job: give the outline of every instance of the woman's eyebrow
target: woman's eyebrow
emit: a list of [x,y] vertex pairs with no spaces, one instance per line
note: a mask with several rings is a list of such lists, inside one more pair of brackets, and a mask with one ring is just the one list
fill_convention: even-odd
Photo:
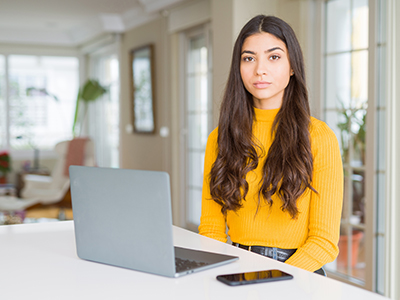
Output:
[[[280,47],[274,47],[272,48],[271,48],[265,51],[265,53],[273,52],[273,51],[277,50],[281,50],[282,52],[286,52]],[[247,54],[255,55],[256,53],[256,52],[248,50],[244,50],[241,54],[242,55],[246,53]]]
[[245,50],[240,54],[243,55],[245,53],[255,55],[256,53],[252,51],[246,50]]
[[274,47],[272,48],[271,48],[265,51],[265,53],[270,52],[277,50],[282,50],[280,51],[285,52],[282,48],[278,47]]

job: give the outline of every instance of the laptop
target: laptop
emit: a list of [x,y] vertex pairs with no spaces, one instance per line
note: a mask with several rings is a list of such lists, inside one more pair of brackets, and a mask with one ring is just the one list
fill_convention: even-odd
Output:
[[225,264],[237,260],[238,257],[177,247],[173,246],[173,234],[169,175],[163,172],[76,166],[70,166],[69,170],[71,185],[71,193],[77,251],[78,257],[82,259],[169,277],[177,277]]

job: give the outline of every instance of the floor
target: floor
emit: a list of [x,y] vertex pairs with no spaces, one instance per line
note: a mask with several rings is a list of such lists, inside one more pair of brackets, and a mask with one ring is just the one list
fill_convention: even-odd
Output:
[[70,191],[68,191],[62,200],[52,205],[41,205],[35,206],[27,210],[26,211],[25,218],[29,221],[35,222],[35,220],[47,219],[52,220],[72,220],[73,218],[71,198]]
[[42,206],[22,211],[18,211],[13,213],[1,212],[0,210],[0,225],[9,225],[25,223],[51,222],[57,221],[68,220],[73,220],[73,214],[71,208],[64,208],[60,209],[59,207],[50,206],[46,207]]
[[41,218],[50,219],[58,219],[59,215],[64,216],[66,220],[72,220],[73,216],[72,209],[68,208],[61,209],[57,207],[50,206],[48,207],[42,207],[44,206],[36,208],[30,209],[26,211],[25,218],[30,219],[43,219]]
[[[0,225],[6,225],[26,223],[30,223],[50,221],[67,220],[72,220],[73,218],[71,199],[70,191],[68,191],[62,200],[56,204],[50,205],[36,205],[24,211],[18,211],[11,214],[9,213],[0,211]],[[2,187],[4,191],[0,189],[0,195],[8,196],[7,195],[15,196],[16,192],[14,187],[5,189]]]

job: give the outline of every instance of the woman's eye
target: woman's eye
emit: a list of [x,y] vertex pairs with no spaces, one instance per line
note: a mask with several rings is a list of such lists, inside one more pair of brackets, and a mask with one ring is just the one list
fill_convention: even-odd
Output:
[[248,62],[254,61],[254,58],[252,57],[243,57],[243,61]]
[[280,57],[277,55],[272,55],[271,57],[270,55],[270,60],[278,60]]

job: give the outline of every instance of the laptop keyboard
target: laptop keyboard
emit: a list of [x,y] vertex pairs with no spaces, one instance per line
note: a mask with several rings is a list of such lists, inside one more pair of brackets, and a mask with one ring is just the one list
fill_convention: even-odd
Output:
[[184,259],[178,258],[180,257],[175,257],[175,260],[176,272],[182,272],[188,270],[197,268],[203,266],[207,265],[207,263],[194,261],[192,260]]

